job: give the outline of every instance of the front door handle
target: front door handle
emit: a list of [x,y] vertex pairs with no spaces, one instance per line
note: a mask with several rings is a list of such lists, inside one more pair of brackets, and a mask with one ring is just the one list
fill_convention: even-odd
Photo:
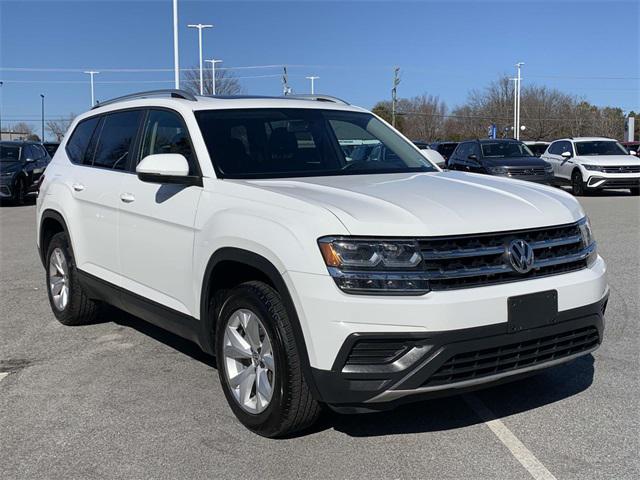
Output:
[[74,183],[72,186],[73,190],[77,192],[83,191],[85,188],[85,186],[81,184],[77,183]]
[[135,197],[133,194],[129,193],[122,193],[120,196],[121,201],[125,203],[131,203],[135,201]]

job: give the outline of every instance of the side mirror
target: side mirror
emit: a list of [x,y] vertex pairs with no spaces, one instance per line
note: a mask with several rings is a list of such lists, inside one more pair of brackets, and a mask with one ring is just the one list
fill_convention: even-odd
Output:
[[563,152],[562,151],[561,155],[564,159],[568,159],[572,157],[572,156],[571,152],[567,151]]
[[477,159],[478,159],[476,154],[470,154],[467,158],[470,160],[477,161]]
[[26,158],[25,161],[27,163],[31,163],[35,162],[35,159],[30,157],[28,158]]
[[165,184],[202,185],[202,179],[198,176],[190,176],[188,163],[185,157],[180,154],[154,154],[146,157],[137,165],[136,172],[139,179],[143,182]]
[[635,156],[639,155],[638,154],[637,151],[633,150],[629,150],[629,154]]

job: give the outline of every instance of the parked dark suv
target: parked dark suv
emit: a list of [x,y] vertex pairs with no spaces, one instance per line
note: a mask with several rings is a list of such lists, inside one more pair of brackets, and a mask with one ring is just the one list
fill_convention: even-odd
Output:
[[0,142],[0,199],[10,199],[17,203],[22,204],[28,194],[36,192],[40,178],[51,158],[43,146],[37,142],[17,141]]
[[552,166],[534,155],[527,146],[518,140],[496,139],[481,139],[461,142],[448,160],[448,169],[500,176],[548,184],[552,182],[553,176]]

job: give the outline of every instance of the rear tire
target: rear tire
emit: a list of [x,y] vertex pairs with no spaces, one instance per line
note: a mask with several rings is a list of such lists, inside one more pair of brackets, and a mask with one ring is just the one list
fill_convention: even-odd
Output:
[[25,205],[26,186],[24,180],[20,177],[16,182],[14,189],[13,199],[16,205]]
[[89,298],[83,290],[79,282],[78,273],[70,244],[65,233],[57,233],[52,237],[47,250],[45,267],[48,297],[54,314],[60,323],[71,326],[90,324],[95,322],[100,312],[101,304]]
[[[231,290],[220,312],[215,339],[216,356],[220,381],[229,405],[240,422],[254,432],[266,437],[281,437],[305,429],[315,422],[320,412],[320,405],[312,396],[303,374],[300,356],[294,338],[292,325],[279,294],[270,286],[262,282],[253,281],[242,284]],[[264,396],[258,392],[267,392]]]
[[573,171],[571,179],[572,191],[574,196],[583,196],[586,194],[585,189],[585,185],[583,180],[582,175],[578,169]]

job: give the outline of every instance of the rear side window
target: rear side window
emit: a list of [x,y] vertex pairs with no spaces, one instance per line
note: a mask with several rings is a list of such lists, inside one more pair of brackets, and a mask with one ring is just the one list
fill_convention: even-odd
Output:
[[164,110],[150,110],[145,123],[143,138],[142,142],[141,159],[149,155],[156,154],[175,153],[183,155],[187,160],[189,164],[189,175],[195,175],[198,173],[195,163],[195,159],[189,138],[187,130],[178,114]]
[[93,160],[93,166],[117,170],[125,170],[129,157],[129,153],[137,132],[141,115],[141,111],[126,111],[106,115],[100,133]]
[[85,157],[85,153],[86,151],[92,136],[101,117],[94,117],[80,122],[75,129],[66,145],[66,151],[71,162],[78,164],[82,164]]

